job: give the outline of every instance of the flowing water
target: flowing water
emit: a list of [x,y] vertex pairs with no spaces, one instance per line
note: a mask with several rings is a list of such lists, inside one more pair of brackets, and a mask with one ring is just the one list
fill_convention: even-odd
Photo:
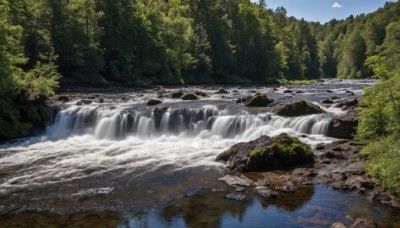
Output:
[[[153,208],[162,208],[170,202],[212,184],[227,171],[223,165],[214,161],[216,156],[234,144],[253,140],[263,135],[273,136],[285,132],[298,137],[303,141],[312,145],[331,142],[335,140],[326,136],[328,123],[333,117],[344,113],[333,105],[323,105],[319,103],[322,98],[334,95],[341,99],[353,99],[361,95],[364,87],[376,82],[371,80],[355,81],[330,80],[320,85],[296,86],[291,89],[303,93],[283,94],[285,88],[251,87],[245,88],[229,87],[230,94],[214,94],[212,88],[198,88],[212,95],[197,101],[184,101],[173,99],[164,99],[162,104],[155,106],[147,106],[146,101],[157,96],[154,92],[143,90],[109,92],[101,94],[67,94],[77,99],[89,96],[104,97],[105,103],[93,103],[86,105],[76,105],[74,100],[69,103],[53,107],[54,118],[44,135],[12,141],[0,145],[0,209],[5,215],[4,220],[13,221],[14,215],[30,217],[33,211],[37,219],[45,213],[64,215],[84,216],[91,211],[100,216],[105,211],[115,211],[106,216],[111,223],[137,226],[138,219],[126,219],[126,213],[132,213],[150,220],[156,224],[154,213],[138,214]],[[294,118],[279,117],[271,112],[271,108],[249,108],[235,102],[237,98],[253,93],[254,91],[265,92],[277,102],[305,99],[322,107],[328,113]],[[313,191],[319,193],[323,188],[318,187]],[[352,91],[356,95],[350,95],[348,90]],[[176,226],[184,226],[182,221]],[[294,219],[290,224],[298,224]],[[165,227],[169,223],[162,223]],[[118,218],[116,223],[114,216]]]

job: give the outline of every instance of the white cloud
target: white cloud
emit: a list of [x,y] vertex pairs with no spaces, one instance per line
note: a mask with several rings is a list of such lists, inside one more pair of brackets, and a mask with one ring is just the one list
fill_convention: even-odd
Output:
[[341,8],[344,6],[337,2],[334,3],[330,6],[333,8]]

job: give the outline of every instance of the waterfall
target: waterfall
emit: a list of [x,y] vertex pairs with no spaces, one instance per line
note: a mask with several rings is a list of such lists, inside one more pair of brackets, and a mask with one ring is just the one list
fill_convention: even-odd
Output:
[[60,138],[75,134],[90,134],[99,139],[121,139],[129,135],[133,135],[142,138],[158,137],[162,135],[178,135],[183,133],[189,136],[195,137],[203,132],[208,132],[212,136],[219,136],[223,138],[232,138],[247,134],[253,130],[263,128],[263,132],[268,132],[281,129],[289,129],[302,134],[326,135],[330,119],[323,115],[312,115],[292,118],[288,118],[277,116],[271,113],[264,113],[256,115],[247,113],[230,114],[225,110],[212,105],[206,105],[199,108],[157,108],[141,110],[130,108],[111,108],[100,106],[72,106],[64,109],[58,112],[53,125],[48,128],[47,135],[53,137]]

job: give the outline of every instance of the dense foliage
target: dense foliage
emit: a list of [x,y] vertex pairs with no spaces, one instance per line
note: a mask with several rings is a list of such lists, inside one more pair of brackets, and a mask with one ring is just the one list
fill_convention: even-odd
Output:
[[368,143],[363,152],[370,158],[367,166],[367,170],[375,180],[381,183],[386,187],[400,195],[400,143],[400,54],[399,50],[400,44],[400,22],[396,21],[386,26],[385,37],[383,44],[379,46],[380,50],[379,54],[369,57],[365,63],[372,71],[375,77],[381,79],[381,82],[372,87],[366,89],[365,93],[362,99],[360,113],[362,118],[358,130],[358,138]]
[[[10,80],[24,84],[24,76],[17,80],[9,79],[17,74],[15,66],[25,72],[49,64],[63,76],[60,82],[64,85],[127,85],[136,86],[156,84],[203,83],[266,83],[278,80],[313,79],[323,76],[328,77],[357,78],[368,77],[372,75],[365,62],[368,57],[378,54],[385,37],[385,28],[389,24],[400,19],[400,3],[387,3],[385,7],[372,14],[348,18],[340,21],[333,20],[326,24],[312,23],[286,16],[286,9],[281,7],[274,10],[269,9],[264,0],[254,4],[249,0],[125,0],[120,1],[104,0],[1,0],[3,32],[0,44],[2,55],[8,55],[7,60],[1,63],[9,66],[2,67],[2,85],[9,87]],[[40,87],[41,92],[51,91]],[[54,85],[54,81],[45,84]],[[30,87],[40,85],[33,83]]]

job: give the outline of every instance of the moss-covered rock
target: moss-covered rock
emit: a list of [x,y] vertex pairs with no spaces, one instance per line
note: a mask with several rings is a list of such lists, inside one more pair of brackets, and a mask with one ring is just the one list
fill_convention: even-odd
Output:
[[297,101],[275,107],[272,111],[278,115],[290,117],[294,117],[306,115],[317,114],[326,113],[323,109],[318,106],[303,100],[299,100],[301,101]]
[[284,166],[292,166],[302,164],[313,163],[313,156],[312,149],[308,145],[303,143],[299,140],[297,138],[291,137],[286,134],[282,134],[273,138],[272,137],[272,142],[269,146],[261,148],[257,148],[250,152],[250,156],[247,161],[246,168],[249,171],[262,171]]
[[311,148],[297,139],[286,134],[281,134],[281,135],[271,138],[267,136],[263,136],[256,140],[245,143],[240,143],[233,146],[218,156],[216,160],[225,163],[230,168],[239,171],[258,171],[269,170],[281,167],[289,166],[293,166],[311,163],[315,160]]

